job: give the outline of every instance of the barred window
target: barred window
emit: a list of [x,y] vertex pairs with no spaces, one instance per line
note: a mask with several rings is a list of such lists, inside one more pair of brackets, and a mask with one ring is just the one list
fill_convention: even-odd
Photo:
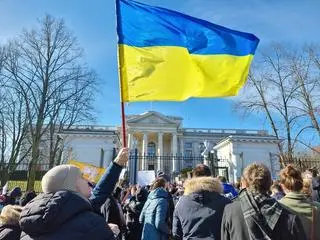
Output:
[[151,155],[155,155],[156,153],[156,144],[153,142],[149,142],[148,145],[148,155],[150,156]]

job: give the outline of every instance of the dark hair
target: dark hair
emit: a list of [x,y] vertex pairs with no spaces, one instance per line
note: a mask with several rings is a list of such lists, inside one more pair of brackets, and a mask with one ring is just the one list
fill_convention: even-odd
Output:
[[208,166],[204,164],[199,164],[193,169],[192,173],[193,177],[211,176],[212,175],[210,170]]
[[227,181],[225,177],[223,176],[218,176],[219,181],[223,183],[227,183]]
[[146,201],[148,196],[148,191],[144,188],[141,188],[137,189],[137,190],[135,194],[136,198],[137,201],[142,202]]
[[25,193],[20,200],[20,204],[21,206],[25,206],[28,203],[34,198],[38,195],[34,192],[36,191],[29,191]]
[[269,170],[265,165],[256,163],[252,163],[245,168],[243,174],[243,179],[246,183],[249,190],[249,191],[261,193],[267,193],[269,190],[272,182],[271,175]]
[[285,187],[286,188],[291,191],[299,192],[302,190],[303,186],[303,181],[302,176],[300,171],[292,165],[288,165],[283,169],[281,170],[280,175],[280,181]]
[[151,190],[153,190],[160,187],[164,188],[166,184],[166,180],[163,178],[158,178],[152,183]]
[[14,198],[21,197],[22,196],[22,192],[20,187],[15,187],[9,194],[10,197]]

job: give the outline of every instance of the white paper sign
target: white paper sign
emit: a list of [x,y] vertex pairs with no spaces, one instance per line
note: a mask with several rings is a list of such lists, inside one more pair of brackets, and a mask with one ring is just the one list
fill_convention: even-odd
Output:
[[143,186],[150,185],[155,179],[155,174],[153,170],[151,171],[138,171],[137,174],[137,184],[141,186]]
[[125,178],[125,174],[127,170],[126,168],[123,168],[120,174],[119,179],[124,179]]

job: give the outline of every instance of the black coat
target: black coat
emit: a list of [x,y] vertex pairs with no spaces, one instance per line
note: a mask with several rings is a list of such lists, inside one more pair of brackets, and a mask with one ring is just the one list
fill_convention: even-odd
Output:
[[[244,218],[240,203],[240,202],[237,198],[233,203],[226,206],[224,212],[222,223],[221,232],[221,236],[223,240],[237,240],[250,239],[245,219]],[[272,233],[272,240],[288,240],[286,239],[295,240],[306,240],[301,223],[297,216],[283,209],[280,217]]]
[[3,240],[20,240],[21,230],[19,226],[13,226],[4,224],[0,224],[0,239]]
[[104,218],[92,211],[92,207],[89,201],[78,194],[70,191],[58,191],[60,192],[39,195],[26,205],[21,214],[20,223],[22,231],[23,231],[21,239],[61,240],[65,239],[92,240],[105,240],[114,239],[112,232],[105,222]]
[[204,178],[198,178],[192,179],[185,183],[185,196],[182,196],[176,206],[173,221],[173,235],[175,239],[193,239],[220,240],[221,223],[224,207],[232,201],[226,198],[219,193],[222,189],[220,182],[211,178],[206,177]]
[[132,197],[132,198],[129,203],[124,206],[124,209],[126,213],[126,217],[127,229],[128,229],[127,234],[127,239],[134,240],[140,240],[142,235],[142,231],[143,225],[139,223],[139,218],[146,200],[137,202],[136,197]]

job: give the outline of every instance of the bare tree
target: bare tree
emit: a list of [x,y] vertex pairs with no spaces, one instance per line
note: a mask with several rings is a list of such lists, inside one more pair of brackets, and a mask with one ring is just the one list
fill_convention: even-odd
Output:
[[273,44],[264,52],[257,56],[258,60],[250,75],[247,88],[249,89],[240,99],[236,105],[247,112],[260,112],[266,117],[275,136],[279,140],[278,147],[282,165],[285,161],[292,161],[294,153],[294,144],[300,141],[299,136],[303,133],[304,129],[310,128],[310,126],[301,124],[305,118],[305,114],[296,110],[297,103],[296,98],[298,95],[301,87],[294,79],[294,72],[290,64],[288,50],[282,46],[277,44]]
[[[94,87],[96,83],[96,78],[94,72],[87,67],[83,60],[82,50],[78,45],[76,39],[66,27],[64,21],[47,15],[44,19],[39,22],[39,28],[29,31],[25,30],[18,39],[10,43],[7,47],[7,60],[4,65],[4,72],[3,76],[7,79],[9,85],[22,95],[28,121],[28,135],[32,141],[31,158],[29,164],[28,179],[27,190],[33,189],[35,177],[35,168],[39,161],[40,153],[39,148],[43,141],[47,140],[47,136],[48,132],[52,132],[54,137],[59,130],[55,124],[73,123],[80,120],[77,117],[82,108],[81,104],[86,100],[86,114],[89,114],[89,109],[92,105],[93,93]],[[73,122],[68,121],[64,122],[59,121],[67,110],[66,116],[75,115]],[[72,113],[74,106],[69,106],[71,103],[76,106],[75,108],[77,112]],[[52,144],[50,151],[56,149]]]
[[1,140],[0,147],[1,152],[0,161],[0,173],[1,187],[8,181],[11,174],[22,161],[24,161],[30,152],[31,149],[30,144],[27,144],[27,137],[28,127],[26,113],[25,113],[21,94],[12,94],[12,90],[11,92],[10,89],[2,88],[6,92],[2,96],[0,106],[0,136]]
[[[311,125],[316,131],[320,137],[319,110],[319,94],[320,88],[319,77],[320,69],[319,46],[314,45],[310,45],[299,51],[291,52],[290,57],[290,65],[294,74],[294,79],[296,84],[299,85],[299,90],[295,97],[297,103],[295,106],[296,109],[310,118]],[[304,129],[300,130],[303,131]]]

